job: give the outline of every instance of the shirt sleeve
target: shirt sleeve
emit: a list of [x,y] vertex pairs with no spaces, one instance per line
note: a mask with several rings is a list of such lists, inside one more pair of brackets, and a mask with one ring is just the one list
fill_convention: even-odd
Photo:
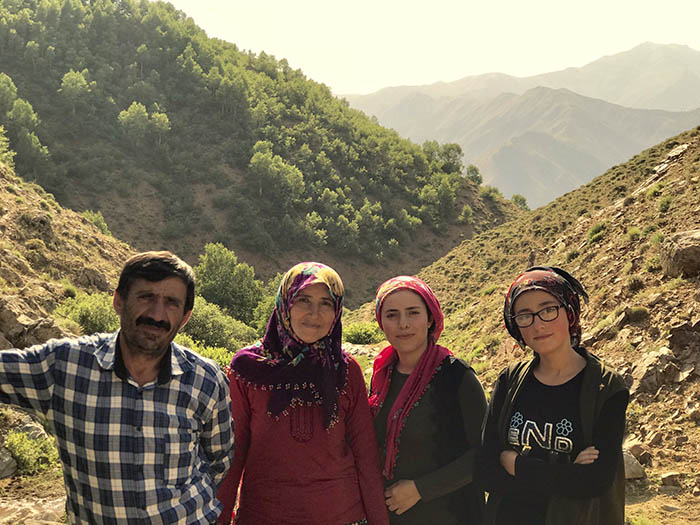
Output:
[[572,498],[589,498],[601,495],[612,485],[622,452],[622,442],[625,425],[625,414],[629,398],[628,390],[622,390],[608,399],[603,406],[595,426],[593,437],[593,445],[599,452],[599,458],[591,464],[551,464],[539,459],[522,456],[516,457],[515,470],[516,478],[542,490],[549,488],[550,493]]
[[201,434],[200,443],[202,450],[209,462],[210,473],[216,484],[220,483],[231,464],[234,454],[234,423],[232,418],[228,382],[223,373],[217,369],[216,374],[217,387],[214,394],[213,406],[209,419],[205,424]]
[[363,374],[355,359],[350,359],[348,366],[348,392],[351,396],[351,409],[346,418],[346,438],[353,454],[358,475],[361,496],[367,520],[372,525],[388,525],[389,521],[379,463],[379,455],[373,421],[369,406]]
[[[57,342],[53,341],[42,345],[38,345],[22,350],[15,349],[0,351],[0,402],[16,405],[38,413],[45,414],[49,410],[54,388],[54,370],[56,359]],[[61,344],[70,345],[66,341]],[[73,351],[79,351],[78,347]]]
[[436,470],[422,476],[414,481],[423,501],[429,501],[454,491],[472,482],[475,463],[476,453],[480,443],[482,423],[487,406],[484,391],[473,370],[467,369],[457,391],[465,432],[469,446],[469,450],[451,462]]
[[218,525],[228,525],[231,521],[239,487],[247,456],[250,442],[250,416],[251,412],[245,384],[233,373],[228,373],[231,404],[231,412],[234,420],[235,452],[232,465],[218,489],[217,498],[223,505],[223,510],[217,521]]

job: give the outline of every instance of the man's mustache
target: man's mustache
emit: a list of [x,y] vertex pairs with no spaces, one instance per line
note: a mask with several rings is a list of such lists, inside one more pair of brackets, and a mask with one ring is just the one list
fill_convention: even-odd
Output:
[[141,316],[137,318],[136,323],[138,325],[143,324],[152,326],[163,329],[169,331],[171,327],[170,323],[166,321],[156,321],[155,319],[145,316]]

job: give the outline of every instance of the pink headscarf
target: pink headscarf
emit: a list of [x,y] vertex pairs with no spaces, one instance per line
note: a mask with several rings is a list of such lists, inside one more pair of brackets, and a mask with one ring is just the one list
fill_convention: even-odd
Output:
[[[428,285],[418,278],[407,276],[397,276],[384,283],[377,289],[375,315],[381,329],[381,311],[384,300],[392,293],[399,290],[407,289],[416,293],[424,300],[433,322],[428,335],[428,346],[396,398],[388,414],[385,441],[386,455],[383,473],[387,480],[392,479],[398,453],[400,435],[410,411],[419,401],[444,359],[452,354],[448,349],[436,344],[444,326],[444,317],[438,300]],[[382,350],[374,361],[369,402],[375,418],[382,406],[389,390],[392,369],[399,356],[391,345]]]

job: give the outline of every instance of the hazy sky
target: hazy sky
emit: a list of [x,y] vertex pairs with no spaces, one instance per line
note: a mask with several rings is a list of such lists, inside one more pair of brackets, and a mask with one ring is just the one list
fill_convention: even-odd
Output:
[[179,9],[187,13],[210,36],[233,42],[242,50],[265,51],[279,59],[286,58],[292,68],[300,68],[309,78],[327,84],[335,94],[368,93],[389,86],[427,84],[439,81],[453,81],[466,76],[496,71],[517,76],[525,76],[584,65],[600,57],[625,51],[644,42],[685,44],[700,51],[700,0],[633,1],[623,0],[588,0],[584,3],[565,0],[451,0],[358,0],[341,2],[337,0],[169,0]]

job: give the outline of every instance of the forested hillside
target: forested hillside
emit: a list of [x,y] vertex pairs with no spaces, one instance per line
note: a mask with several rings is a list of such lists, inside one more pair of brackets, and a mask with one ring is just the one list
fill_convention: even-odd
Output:
[[234,44],[210,38],[188,18],[168,3],[139,1],[15,0],[0,2],[0,123],[6,126],[19,176],[39,183],[67,207],[101,210],[114,233],[137,247],[167,246],[192,259],[206,242],[220,241],[271,274],[298,258],[360,259],[367,265],[386,260],[400,260],[419,236],[423,248],[435,243],[439,253],[421,250],[426,260],[409,260],[415,269],[447,251],[452,240],[501,222],[516,213],[516,208],[499,198],[481,199],[478,184],[465,178],[459,145],[413,144],[332,96],[328,88],[271,56],[240,51]]

